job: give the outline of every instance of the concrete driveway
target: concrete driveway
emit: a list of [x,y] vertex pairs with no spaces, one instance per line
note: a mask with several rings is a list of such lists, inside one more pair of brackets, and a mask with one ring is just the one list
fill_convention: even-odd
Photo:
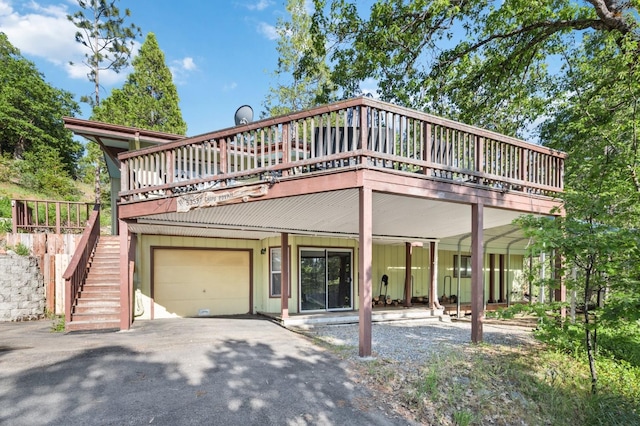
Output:
[[15,425],[191,425],[400,425],[408,422],[395,416],[385,407],[379,407],[367,391],[353,381],[345,363],[305,338],[266,320],[253,317],[244,319],[213,318],[137,321],[131,331],[87,334],[51,333],[51,322],[0,323],[0,424]]

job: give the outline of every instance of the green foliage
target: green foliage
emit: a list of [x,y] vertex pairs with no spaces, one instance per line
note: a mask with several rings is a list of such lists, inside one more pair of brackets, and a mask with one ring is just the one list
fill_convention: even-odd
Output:
[[12,231],[12,225],[11,220],[3,217],[0,217],[0,234],[4,234],[8,233]]
[[80,9],[67,17],[78,29],[75,35],[75,41],[88,48],[89,52],[85,54],[85,59],[84,63],[89,69],[88,77],[90,82],[94,83],[94,93],[91,97],[85,96],[81,100],[95,106],[100,104],[100,71],[109,69],[117,73],[128,65],[133,48],[133,42],[136,37],[141,34],[140,28],[133,24],[125,25],[125,19],[131,15],[129,9],[124,9],[124,16],[122,16],[120,10],[115,4],[117,0],[76,0]]
[[57,151],[52,148],[45,146],[39,146],[35,150],[25,153],[25,159],[20,162],[18,166],[21,172],[21,184],[26,187],[38,192],[67,200],[78,200],[80,195],[76,187],[74,182],[64,168]]
[[21,256],[27,256],[31,255],[30,250],[27,246],[22,243],[18,243],[13,247],[10,248],[17,254]]
[[56,333],[60,333],[65,332],[65,316],[63,315],[54,315],[52,312],[49,316],[49,318],[52,322],[51,327],[51,331]]
[[71,133],[64,128],[62,116],[71,116],[78,112],[78,106],[74,101],[70,93],[53,87],[46,82],[33,63],[22,57],[18,49],[13,47],[4,33],[0,33],[0,124],[0,168],[2,179],[11,179],[12,175],[7,168],[8,158],[23,159],[28,153],[44,147],[56,151],[62,166],[68,175],[74,176],[78,159],[82,152],[82,145],[73,139]]
[[11,200],[10,198],[2,196],[0,196],[0,218],[11,218],[12,215]]
[[[312,35],[311,28],[312,20],[307,11],[307,2],[300,0],[287,0],[286,5],[287,12],[291,15],[289,20],[279,19],[276,28],[279,36],[277,50],[279,55],[278,66],[272,75],[276,83],[269,90],[264,102],[267,116],[276,116],[306,109],[326,102],[334,97],[335,87],[331,81],[330,73],[323,47],[317,51]],[[307,72],[300,72],[303,66],[307,66]]]
[[132,61],[134,71],[129,75],[122,89],[114,89],[108,98],[93,110],[92,119],[105,122],[151,130],[184,135],[187,129],[179,107],[179,98],[169,69],[166,65],[164,55],[160,49],[153,33],[149,33],[138,54]]

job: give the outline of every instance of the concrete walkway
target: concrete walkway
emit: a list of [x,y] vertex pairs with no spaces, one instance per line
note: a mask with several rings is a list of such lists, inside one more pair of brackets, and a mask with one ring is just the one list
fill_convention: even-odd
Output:
[[312,344],[310,340],[263,319],[252,317],[240,319],[214,318],[137,321],[130,332],[75,334],[52,333],[50,321],[15,323],[0,323],[0,424],[20,425],[257,425],[401,425],[409,422],[393,415],[388,408],[378,406],[369,393],[353,381],[346,365],[328,352]]

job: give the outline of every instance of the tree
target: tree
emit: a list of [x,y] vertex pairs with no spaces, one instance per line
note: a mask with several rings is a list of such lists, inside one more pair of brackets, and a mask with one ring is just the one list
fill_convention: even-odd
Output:
[[[526,219],[522,221],[539,246],[554,249],[579,270],[576,286],[583,290],[584,318],[583,322],[584,340],[592,375],[592,392],[597,390],[595,359],[597,353],[597,330],[603,319],[620,322],[636,320],[640,308],[638,258],[640,219],[640,179],[638,142],[640,85],[638,67],[640,52],[639,1],[587,0],[581,2],[566,0],[552,1],[506,0],[501,2],[444,0],[435,2],[391,0],[375,2],[367,15],[352,2],[333,0],[328,7],[324,0],[316,0],[312,28],[316,49],[326,49],[333,64],[332,79],[346,95],[357,94],[361,83],[368,78],[376,79],[382,99],[517,136],[530,136],[536,132],[540,143],[569,152],[566,168],[565,216],[555,221]],[[589,310],[594,297],[599,298],[598,311]],[[604,287],[611,295],[605,300],[601,297]],[[305,56],[312,62],[315,52]]]
[[[78,160],[82,152],[82,145],[73,139],[71,133],[65,129],[62,117],[75,115],[80,109],[70,93],[53,87],[44,80],[44,76],[38,71],[33,63],[22,57],[19,51],[9,41],[5,33],[0,33],[0,154],[7,153],[17,160],[24,160],[29,153],[45,147],[53,151],[65,172],[70,176],[75,176]],[[38,167],[37,161],[34,167]]]
[[[78,0],[78,5],[82,9],[71,15],[67,15],[67,19],[73,23],[78,29],[75,35],[76,41],[90,50],[85,55],[86,60],[84,63],[90,70],[87,75],[90,82],[94,83],[94,96],[81,96],[81,102],[87,102],[94,107],[100,105],[100,71],[111,70],[117,73],[127,66],[133,49],[133,42],[136,36],[141,34],[140,28],[133,24],[125,26],[125,18],[130,16],[130,9],[125,9],[124,16],[120,16],[120,9],[115,6],[117,0]],[[100,203],[101,197],[100,177],[104,160],[97,156],[95,164],[95,174],[94,179],[96,203]]]
[[90,50],[85,55],[86,59],[84,63],[90,70],[87,75],[90,82],[94,83],[94,95],[82,97],[81,101],[89,103],[93,106],[100,104],[100,71],[111,70],[118,73],[128,65],[133,48],[133,42],[137,35],[141,35],[140,28],[133,24],[125,26],[125,18],[130,17],[130,10],[126,8],[122,17],[120,13],[120,9],[115,6],[117,0],[78,0],[78,5],[82,9],[67,17],[78,29],[75,35],[76,41]]
[[109,96],[98,106],[94,107],[92,118],[100,121],[152,130],[185,135],[187,128],[180,111],[177,90],[173,82],[171,73],[165,62],[164,53],[160,50],[154,33],[149,33],[138,54],[132,61],[133,71],[129,76],[121,89],[114,89]]
[[[367,19],[362,18],[365,12],[357,9],[356,2],[333,0],[328,8],[324,0],[316,0],[312,28],[316,51],[328,48],[329,60],[336,64],[331,78],[348,97],[359,93],[361,82],[368,78],[377,81],[381,99],[431,112],[512,135],[529,134],[531,126],[544,114],[556,95],[556,83],[563,73],[555,67],[550,67],[549,57],[560,59],[585,33],[610,32],[620,37],[638,38],[637,1],[627,2],[591,0],[579,2],[569,0],[543,1],[508,0],[503,2],[445,0],[435,2],[391,0],[374,2]],[[314,63],[312,52],[303,63]]]
[[[275,86],[271,87],[263,104],[269,116],[275,116],[305,109],[331,100],[335,88],[330,79],[330,71],[324,57],[316,54],[310,31],[311,27],[311,17],[306,8],[307,2],[303,0],[287,0],[286,9],[290,16],[290,20],[279,19],[277,25],[277,31],[279,35],[277,50],[279,56],[277,68],[272,75],[276,81]],[[308,61],[307,72],[301,72],[302,60]]]

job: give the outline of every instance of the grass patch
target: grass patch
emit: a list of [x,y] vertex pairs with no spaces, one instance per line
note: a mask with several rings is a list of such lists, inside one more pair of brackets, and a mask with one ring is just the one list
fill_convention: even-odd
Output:
[[51,331],[54,332],[58,333],[65,332],[65,316],[63,315],[58,315],[50,314],[49,317],[52,320]]
[[588,425],[623,425],[640,424],[640,368],[608,357],[598,361],[600,387],[597,395],[591,395],[590,377],[586,358],[576,357],[548,345],[538,344],[524,347],[515,347],[484,345],[465,345],[453,351],[443,352],[419,364],[408,366],[385,360],[376,359],[365,362],[356,362],[355,366],[363,380],[373,391],[374,397],[394,401],[393,405],[408,418],[424,424],[453,425],[555,425],[559,426]]

